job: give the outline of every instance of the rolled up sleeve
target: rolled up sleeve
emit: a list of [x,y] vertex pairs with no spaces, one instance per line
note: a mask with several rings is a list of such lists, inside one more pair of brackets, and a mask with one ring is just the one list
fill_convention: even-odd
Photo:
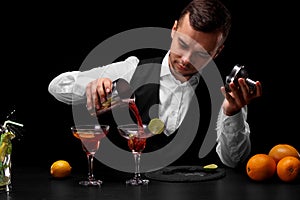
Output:
[[247,107],[245,106],[240,112],[232,116],[227,116],[224,114],[222,108],[220,111],[217,124],[217,142],[216,151],[220,158],[222,162],[226,165],[230,167],[236,167],[239,163],[244,161],[250,153],[251,149],[250,136],[250,130],[249,125],[246,120],[247,118]]

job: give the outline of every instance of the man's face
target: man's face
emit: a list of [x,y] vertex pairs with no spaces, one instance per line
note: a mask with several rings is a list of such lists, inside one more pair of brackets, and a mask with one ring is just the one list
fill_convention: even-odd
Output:
[[220,32],[212,33],[206,33],[197,31],[192,28],[189,22],[189,16],[187,14],[179,25],[176,20],[172,29],[172,42],[171,44],[169,62],[170,68],[174,76],[180,80],[188,80],[192,75],[196,73],[204,67],[210,61],[217,56],[222,47],[219,45],[222,37]]

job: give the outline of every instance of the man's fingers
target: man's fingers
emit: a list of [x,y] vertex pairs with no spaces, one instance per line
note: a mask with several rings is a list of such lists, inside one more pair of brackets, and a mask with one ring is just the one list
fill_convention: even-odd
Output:
[[105,102],[107,99],[107,94],[111,93],[112,87],[112,83],[110,79],[106,78],[100,78],[89,83],[86,88],[86,96],[87,100],[86,102],[86,106],[90,113],[95,113],[95,111],[100,110],[103,102]]
[[231,96],[229,92],[226,92],[226,90],[224,86],[222,86],[221,89],[221,91],[223,95],[227,100],[227,101],[232,103],[233,101],[234,103],[234,98]]
[[106,95],[111,93],[112,91],[112,81],[109,79],[104,79],[103,82],[103,88],[105,92]]
[[258,81],[257,80],[255,84],[256,86],[256,97],[258,97],[262,95],[262,86],[260,82]]
[[93,83],[89,83],[86,88],[86,106],[88,110],[91,110],[93,107],[92,92],[92,88],[91,90],[92,84]]

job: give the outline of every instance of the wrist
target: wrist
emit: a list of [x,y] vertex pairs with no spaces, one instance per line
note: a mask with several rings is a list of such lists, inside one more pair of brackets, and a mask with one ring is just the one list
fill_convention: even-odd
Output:
[[223,113],[227,116],[231,116],[235,115],[240,112],[240,108],[239,110],[230,110],[223,107]]

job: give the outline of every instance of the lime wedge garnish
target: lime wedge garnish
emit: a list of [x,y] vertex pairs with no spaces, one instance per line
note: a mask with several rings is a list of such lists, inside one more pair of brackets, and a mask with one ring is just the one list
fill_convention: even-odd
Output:
[[102,103],[102,107],[106,108],[110,107],[110,106],[112,102],[112,98],[111,97],[109,98],[104,102]]
[[159,134],[163,132],[165,128],[165,125],[163,121],[158,118],[153,118],[148,125],[148,128],[151,133],[155,134]]
[[203,169],[210,170],[214,170],[218,168],[219,167],[215,164],[211,164],[203,166]]

